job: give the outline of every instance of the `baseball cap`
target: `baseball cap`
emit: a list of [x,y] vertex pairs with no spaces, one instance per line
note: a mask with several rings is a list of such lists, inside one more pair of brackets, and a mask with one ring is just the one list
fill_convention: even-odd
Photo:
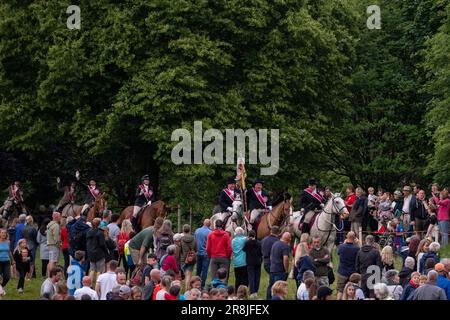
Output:
[[445,267],[443,263],[437,263],[435,266],[435,271],[440,272],[445,271]]

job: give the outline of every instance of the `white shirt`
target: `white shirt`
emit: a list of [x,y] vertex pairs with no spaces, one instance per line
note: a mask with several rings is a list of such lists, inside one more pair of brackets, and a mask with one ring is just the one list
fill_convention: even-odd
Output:
[[404,198],[404,201],[402,211],[409,214],[410,208],[410,204],[412,196],[413,195],[409,195],[409,196]]
[[117,281],[117,277],[115,273],[116,272],[110,272],[110,271],[100,275],[97,280],[97,284],[101,285],[100,286],[100,291],[101,293],[100,300],[106,300],[106,296],[108,292],[112,291],[113,288],[118,285]]
[[301,284],[298,289],[297,294],[297,299],[300,300],[306,300],[307,297],[309,299],[308,291],[306,287],[305,283],[301,283]]
[[76,290],[74,294],[75,299],[77,300],[81,300],[81,297],[86,294],[90,296],[92,300],[98,300],[98,296],[95,290],[87,286],[83,286],[83,287]]
[[158,291],[158,293],[156,295],[156,300],[165,300],[165,294],[168,293],[168,292],[162,289],[163,290]]

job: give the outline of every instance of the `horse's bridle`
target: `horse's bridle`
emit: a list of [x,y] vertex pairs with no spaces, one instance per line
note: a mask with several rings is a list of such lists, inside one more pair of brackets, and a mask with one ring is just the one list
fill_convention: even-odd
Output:
[[[334,201],[337,197],[334,196],[329,200],[332,201],[332,206],[334,210],[335,208],[337,212],[332,212],[334,211],[328,212],[326,211],[324,207],[321,213],[323,212],[324,213],[333,216],[338,215],[340,216],[342,211],[345,209],[346,209],[345,204],[340,208],[338,208]],[[339,229],[332,220],[330,222],[335,230],[339,232],[343,230],[343,226]],[[319,228],[318,219],[316,218],[317,229],[322,232],[329,232],[333,231],[333,229],[327,230],[322,230]]]

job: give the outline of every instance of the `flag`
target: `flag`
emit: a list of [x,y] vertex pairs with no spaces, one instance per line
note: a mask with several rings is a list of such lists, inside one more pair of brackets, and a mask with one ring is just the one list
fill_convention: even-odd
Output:
[[245,165],[245,159],[240,155],[237,160],[236,179],[236,181],[240,181],[241,187],[244,192],[246,190],[245,181],[246,176]]

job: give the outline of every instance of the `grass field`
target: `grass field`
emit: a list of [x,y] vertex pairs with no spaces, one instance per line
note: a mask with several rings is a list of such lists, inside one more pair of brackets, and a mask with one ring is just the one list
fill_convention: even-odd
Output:
[[[35,300],[39,299],[40,287],[43,281],[41,274],[41,262],[38,255],[36,259],[37,271],[37,279],[26,280],[25,285],[24,292],[20,294],[16,289],[18,279],[11,279],[4,289],[8,293],[2,298],[5,300]],[[266,295],[266,290],[269,281],[267,273],[262,269],[261,276],[261,283],[259,293],[258,292],[259,299],[265,299]],[[296,284],[294,279],[288,279],[289,289],[288,299],[295,300],[296,288]],[[450,257],[450,245],[440,250],[440,257]],[[234,285],[235,278],[234,277],[234,271],[231,269],[229,281],[229,284]],[[401,264],[401,258],[397,257],[395,263],[396,270],[400,270]],[[337,269],[338,262],[337,258],[337,254],[333,254],[333,261],[334,269]],[[335,298],[336,293],[335,289],[336,281],[330,286],[333,290],[333,298]],[[62,256],[60,261],[62,266],[63,262]],[[208,284],[211,280],[209,276],[207,282]]]

